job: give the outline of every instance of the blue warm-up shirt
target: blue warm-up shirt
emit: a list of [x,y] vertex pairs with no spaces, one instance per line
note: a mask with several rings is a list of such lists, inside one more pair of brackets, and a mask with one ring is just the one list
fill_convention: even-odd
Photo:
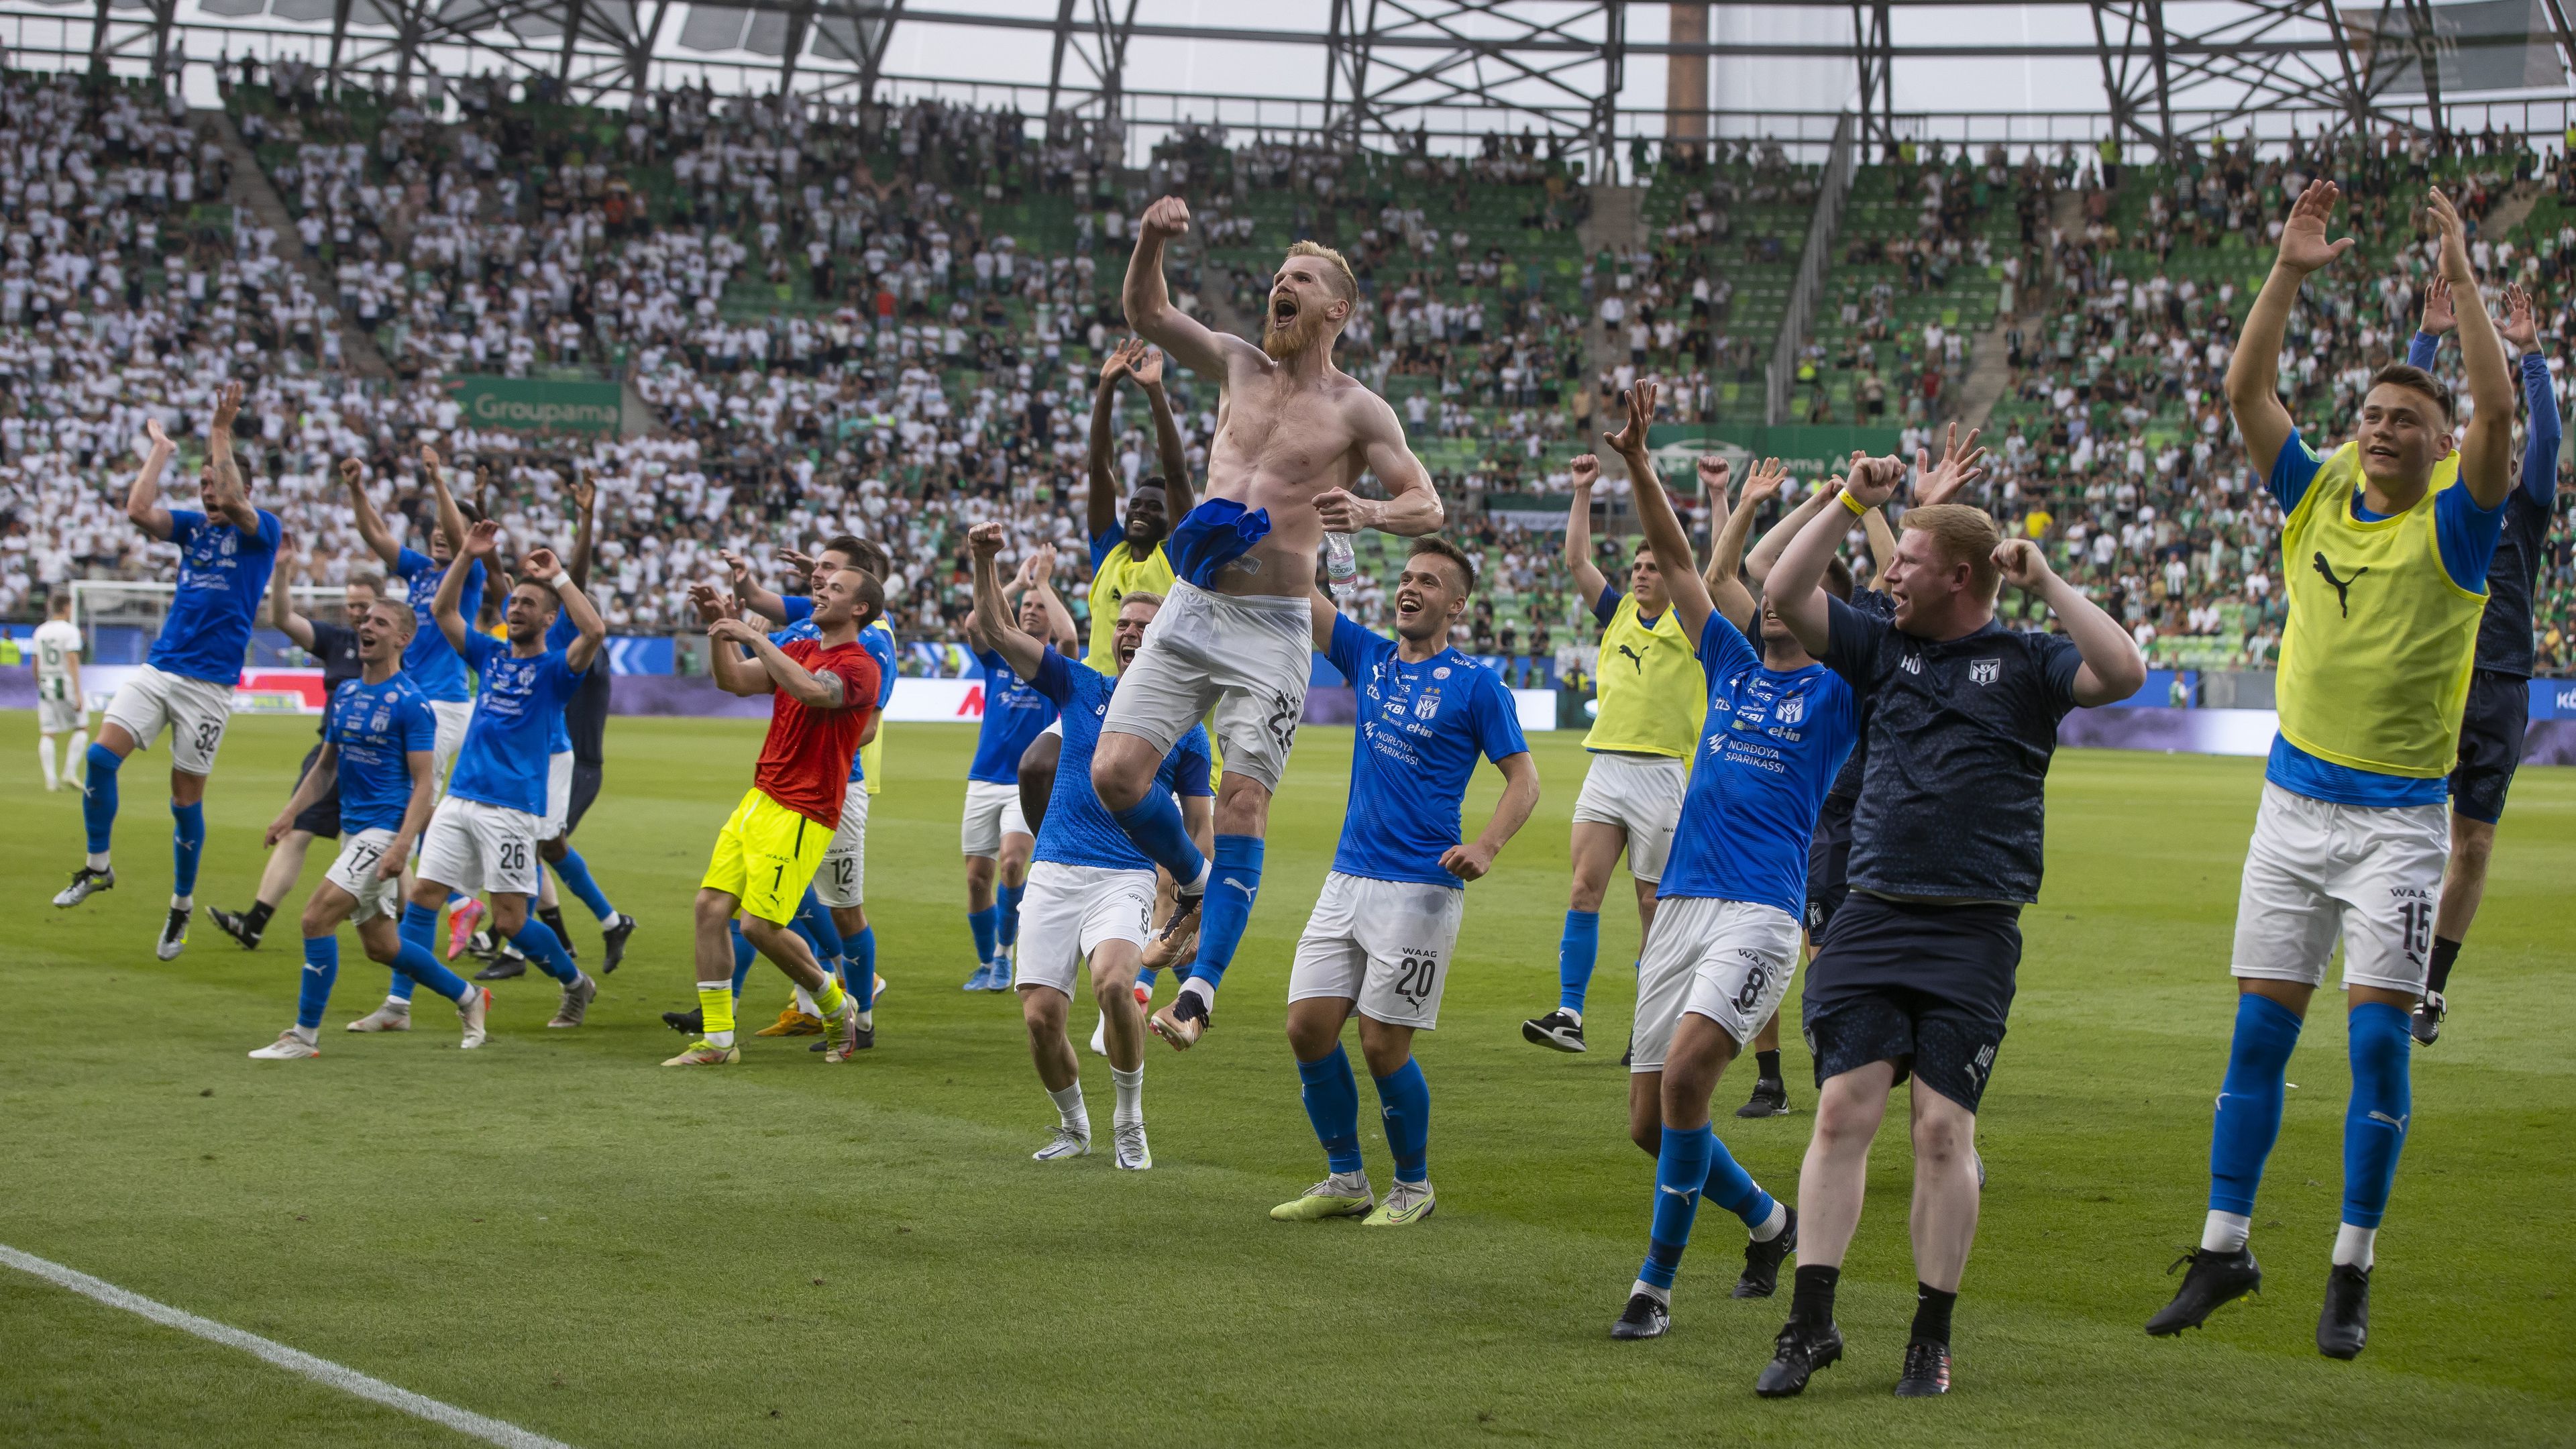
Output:
[[1058,717],[1057,705],[1019,677],[997,651],[977,651],[974,656],[985,672],[984,708],[969,778],[973,782],[1011,784],[1017,783],[1019,762],[1029,745]]
[[146,658],[146,663],[168,673],[231,687],[238,684],[254,621],[267,589],[283,530],[278,518],[265,510],[256,510],[258,529],[255,538],[226,521],[192,510],[170,509],[171,540],[182,552],[171,608]]
[[[1063,743],[1049,805],[1035,843],[1034,859],[1070,865],[1127,870],[1153,871],[1155,863],[1132,843],[1101,802],[1091,783],[1091,762],[1116,680],[1049,649],[1030,686],[1061,709]],[[1165,757],[1156,774],[1156,785],[1186,798],[1211,796],[1209,746],[1204,724],[1194,724]]]
[[1743,901],[1774,907],[1794,917],[1803,913],[1809,852],[1818,814],[1858,736],[1860,713],[1852,686],[1819,663],[1784,672],[1767,667],[1746,635],[1714,609],[1702,633],[1697,652],[1709,682],[1708,709],[1687,790],[1657,895]]
[[546,813],[551,727],[560,728],[563,709],[587,672],[572,670],[563,650],[551,649],[533,656],[517,657],[506,642],[469,631],[465,657],[481,678],[479,695],[449,783],[449,795],[542,816]]
[[1480,755],[1495,762],[1528,751],[1511,695],[1498,674],[1451,647],[1418,664],[1401,661],[1396,643],[1343,617],[1336,617],[1327,657],[1354,684],[1360,708],[1345,818],[1333,871],[1371,879],[1463,887],[1440,863],[1443,853],[1462,842],[1462,798]]
[[338,784],[341,830],[350,834],[372,829],[399,831],[413,791],[408,752],[434,750],[438,722],[425,697],[407,677],[398,672],[381,684],[368,685],[361,679],[345,680],[333,695],[325,722],[324,739],[338,747]]
[[[405,649],[403,672],[428,699],[441,702],[464,702],[471,699],[464,660],[457,654],[433,616],[433,602],[448,567],[413,549],[400,549],[392,576],[404,582],[416,619],[415,635]],[[470,564],[458,609],[470,628],[479,616],[487,583],[485,566],[479,560]]]

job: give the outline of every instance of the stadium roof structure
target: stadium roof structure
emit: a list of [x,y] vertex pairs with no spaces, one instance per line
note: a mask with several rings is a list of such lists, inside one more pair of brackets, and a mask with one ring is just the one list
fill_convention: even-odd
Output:
[[1530,129],[1605,156],[1625,140],[1768,134],[1820,145],[1850,112],[1865,142],[1919,136],[2036,141],[2115,135],[2163,154],[2197,136],[2344,127],[2555,131],[2567,123],[2576,45],[2569,0],[2386,0],[2368,9],[2336,0],[1777,0],[1757,5],[1556,0],[864,0],[0,0],[0,33],[14,64],[141,73],[246,53],[305,59],[333,74],[414,87],[490,71],[587,101],[701,81],[723,92],[792,89],[846,102],[932,95],[973,105],[1115,117],[1136,137],[1192,121],[1368,147],[1420,136],[1450,149],[1495,130]]

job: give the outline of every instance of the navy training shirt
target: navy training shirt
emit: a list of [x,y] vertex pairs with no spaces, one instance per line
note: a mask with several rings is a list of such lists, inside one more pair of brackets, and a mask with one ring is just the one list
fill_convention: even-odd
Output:
[[2045,780],[2061,721],[2076,705],[2072,687],[2082,660],[2072,640],[2054,634],[2010,630],[1994,619],[1970,635],[1947,641],[1924,641],[1829,597],[1829,667],[1849,681],[1868,714],[1867,761],[1855,817],[1848,883],[1855,889],[1911,900],[2030,903],[2037,899],[2044,867]]
[[1512,696],[1498,673],[1451,647],[1418,664],[1400,660],[1397,643],[1337,615],[1327,657],[1356,687],[1359,711],[1345,819],[1332,871],[1377,880],[1464,887],[1440,862],[1443,853],[1462,842],[1462,801],[1479,755],[1496,762],[1528,751]]

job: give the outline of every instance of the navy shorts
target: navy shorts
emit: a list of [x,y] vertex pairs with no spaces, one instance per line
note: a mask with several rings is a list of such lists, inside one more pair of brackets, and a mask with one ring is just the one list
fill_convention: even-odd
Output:
[[2529,682],[2522,677],[2481,669],[2473,673],[2459,739],[2457,758],[2449,779],[2453,813],[2466,818],[2490,824],[2498,823],[2523,752],[2529,720]]
[[1928,906],[1894,902],[1860,892],[1845,900],[1809,972],[1802,999],[1803,1034],[1813,1056],[1816,1083],[1883,1060],[1894,1064],[1898,1083],[1911,1076],[1972,1112],[1977,1110],[2003,1039],[2021,946],[2017,905]]
[[570,796],[565,835],[569,835],[578,825],[599,794],[603,776],[603,767],[596,764],[584,764],[577,761],[572,770]]
[[[331,788],[296,816],[291,828],[308,832],[319,838],[336,840],[340,834],[340,797],[336,775]],[[306,755],[299,769],[297,780],[298,789],[314,765],[322,747],[318,742]]]
[[1826,936],[1836,912],[1848,895],[1847,874],[1851,843],[1847,834],[1835,839],[1820,834],[1811,842],[1805,898],[1804,926],[1810,945],[1820,944]]

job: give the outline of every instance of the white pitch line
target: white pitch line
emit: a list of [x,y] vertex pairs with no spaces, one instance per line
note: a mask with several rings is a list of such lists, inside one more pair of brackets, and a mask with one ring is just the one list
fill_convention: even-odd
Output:
[[100,1302],[221,1345],[245,1351],[289,1371],[360,1398],[373,1401],[505,1449],[571,1449],[562,1442],[395,1386],[373,1377],[279,1343],[154,1301],[102,1280],[1,1244],[0,1263],[46,1280]]

